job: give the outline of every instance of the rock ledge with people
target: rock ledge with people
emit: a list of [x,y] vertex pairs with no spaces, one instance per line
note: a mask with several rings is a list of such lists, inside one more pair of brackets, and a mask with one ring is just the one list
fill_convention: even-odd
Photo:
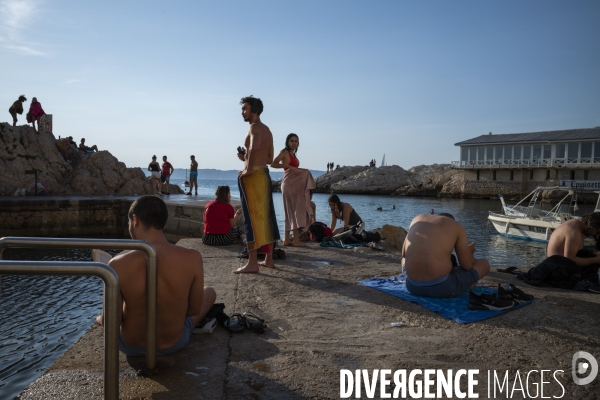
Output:
[[[0,196],[26,195],[26,187],[34,187],[34,175],[25,172],[37,169],[38,192],[41,186],[46,194],[59,195],[139,195],[152,193],[151,183],[140,168],[129,168],[106,150],[94,152],[85,152],[79,149],[73,139],[63,138],[59,140],[49,131],[37,133],[29,125],[13,126],[8,123],[0,123],[0,190]],[[184,193],[175,185],[171,185],[173,193]]]

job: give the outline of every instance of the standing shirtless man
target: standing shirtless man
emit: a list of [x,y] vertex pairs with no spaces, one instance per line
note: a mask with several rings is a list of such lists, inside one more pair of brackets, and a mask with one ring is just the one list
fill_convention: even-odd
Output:
[[244,162],[244,168],[238,175],[238,182],[240,193],[249,258],[248,263],[244,266],[234,271],[234,273],[255,273],[259,272],[258,251],[265,253],[265,262],[259,264],[271,268],[275,266],[272,255],[273,249],[273,243],[280,239],[272,198],[272,184],[267,165],[271,164],[274,156],[273,139],[270,129],[260,121],[260,115],[263,110],[263,104],[261,100],[252,96],[241,98],[242,112],[242,117],[250,126],[244,144],[238,153],[238,158]]
[[190,167],[190,173],[189,177],[190,181],[190,188],[188,193],[185,194],[190,195],[191,195],[195,185],[195,195],[199,194],[198,193],[198,186],[197,181],[198,171],[198,164],[196,160],[194,155],[189,156],[191,160]]
[[[433,297],[456,297],[463,291],[473,286],[489,272],[490,265],[486,259],[474,259],[475,243],[468,244],[465,228],[450,215],[445,213],[438,215],[422,214],[414,218],[411,224],[402,249],[402,263],[405,267],[407,277],[406,286],[410,293],[418,296]],[[451,257],[453,249],[457,255],[459,266],[453,267]]]
[[[153,196],[142,196],[133,203],[128,214],[130,232],[132,239],[144,240],[152,244],[157,252],[157,328],[156,337],[157,355],[171,354],[185,347],[189,342],[192,330],[203,319],[214,303],[216,296],[214,289],[204,286],[203,260],[198,251],[177,246],[167,242],[163,232],[168,216],[168,211],[163,199]],[[144,356],[146,343],[146,254],[138,249],[115,256],[108,264],[117,274],[120,282],[121,310],[119,349],[128,356]],[[102,326],[104,319],[103,312],[95,321]]]

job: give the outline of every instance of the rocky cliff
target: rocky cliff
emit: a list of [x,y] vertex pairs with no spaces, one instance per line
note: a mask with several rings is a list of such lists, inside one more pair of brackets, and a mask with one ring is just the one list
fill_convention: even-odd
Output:
[[435,196],[442,191],[444,185],[450,182],[453,176],[461,173],[452,169],[449,164],[434,164],[414,167],[407,171],[398,166],[391,166],[372,168],[360,166],[341,168],[320,176],[316,180],[318,192],[378,194],[414,195],[427,195]]
[[34,175],[25,174],[25,170],[38,170],[38,181],[49,189],[49,194],[58,195],[139,195],[151,193],[151,184],[140,168],[128,168],[107,151],[86,154],[72,147],[68,149],[69,162],[65,161],[56,147],[56,138],[49,132],[35,133],[31,127],[25,125],[14,127],[7,123],[0,123],[0,195],[8,196],[34,183]]

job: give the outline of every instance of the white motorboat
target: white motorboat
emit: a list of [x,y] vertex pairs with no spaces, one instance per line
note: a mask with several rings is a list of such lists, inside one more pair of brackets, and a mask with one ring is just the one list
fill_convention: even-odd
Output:
[[[507,205],[504,201],[502,195],[499,195],[503,209],[503,214],[492,212],[489,213],[488,220],[501,235],[515,238],[545,242],[549,240],[551,234],[560,224],[571,219],[580,218],[572,214],[578,209],[577,204],[577,194],[572,188],[558,187],[538,187],[514,206]],[[550,211],[541,209],[541,193],[546,190],[565,190],[567,193]],[[528,206],[524,206],[527,200],[529,200]]]

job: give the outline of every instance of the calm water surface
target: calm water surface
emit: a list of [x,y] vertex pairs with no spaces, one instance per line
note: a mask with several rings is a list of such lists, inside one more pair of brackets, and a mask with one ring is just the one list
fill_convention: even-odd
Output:
[[[4,276],[2,280],[2,295],[0,302],[0,399],[11,399],[39,376],[93,324],[95,316],[100,312],[102,299],[102,283],[99,278],[67,277]],[[476,257],[488,258],[493,267],[522,266],[530,267],[538,263],[545,256],[545,244],[504,238],[497,234],[492,227],[487,225],[488,211],[500,211],[500,201],[394,197],[363,195],[340,195],[341,201],[350,203],[361,217],[369,230],[388,224],[407,227],[416,215],[430,211],[451,213],[465,226],[469,241],[476,241]],[[6,249],[3,256],[6,260],[69,260],[92,261],[91,250],[58,250]],[[216,180],[199,180],[199,193],[202,198],[212,198],[217,185],[230,185],[233,200],[240,200],[236,181]],[[328,224],[332,221],[326,194],[314,194],[313,199],[317,206],[317,219]],[[283,237],[283,207],[280,193],[274,193],[273,197],[280,229]],[[592,210],[591,206],[580,206],[579,215]],[[380,206],[385,211],[376,211]],[[182,183],[174,179],[172,183]]]

